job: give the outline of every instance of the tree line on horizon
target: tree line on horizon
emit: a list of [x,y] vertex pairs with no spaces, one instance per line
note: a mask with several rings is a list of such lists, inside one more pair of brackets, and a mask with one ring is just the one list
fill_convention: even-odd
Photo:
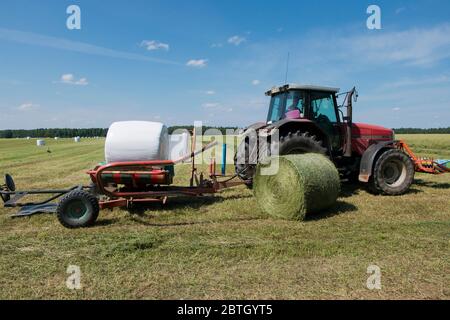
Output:
[[[57,137],[61,138],[84,137],[105,137],[109,128],[41,128],[37,129],[12,129],[0,130],[0,138],[52,138]],[[209,129],[217,129],[223,134],[225,134],[227,130],[237,131],[239,127],[224,127],[202,126],[202,135]],[[173,126],[167,128],[170,135],[176,130],[182,129],[193,130],[193,126]]]
[[[83,137],[105,137],[109,128],[40,128],[38,129],[12,129],[0,130],[0,138],[51,138],[55,137],[64,138],[70,138],[78,136]],[[426,129],[422,128],[398,128],[393,130],[398,134],[450,134],[450,127],[444,128],[430,128]],[[224,127],[202,126],[202,134],[205,134],[206,131],[210,129],[218,129],[222,134],[226,134],[226,132],[232,130],[236,132],[240,127]],[[183,129],[192,130],[194,126],[186,126],[181,125],[177,126],[168,127],[169,134],[171,134],[176,130]]]

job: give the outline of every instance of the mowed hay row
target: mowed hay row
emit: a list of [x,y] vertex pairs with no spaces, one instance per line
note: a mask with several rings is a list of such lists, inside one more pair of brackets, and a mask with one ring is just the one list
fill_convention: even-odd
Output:
[[270,162],[266,164],[259,164],[254,181],[254,194],[261,209],[267,214],[279,218],[295,220],[303,220],[307,214],[315,213],[328,208],[335,204],[340,191],[340,181],[338,172],[333,163],[323,155],[311,153],[298,155],[289,155],[272,158]]

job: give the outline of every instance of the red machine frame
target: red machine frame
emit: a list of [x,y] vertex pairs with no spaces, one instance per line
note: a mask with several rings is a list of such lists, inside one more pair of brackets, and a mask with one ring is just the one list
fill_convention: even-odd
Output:
[[[197,169],[195,165],[195,156],[217,145],[217,142],[212,142],[195,152],[195,131],[192,140],[192,148],[190,154],[175,161],[169,160],[138,161],[120,162],[111,163],[99,166],[87,172],[90,176],[97,189],[96,192],[100,195],[106,196],[106,198],[99,197],[99,205],[101,209],[108,208],[131,206],[134,203],[155,202],[166,203],[169,197],[182,195],[187,196],[200,196],[204,194],[212,194],[217,192],[222,189],[245,184],[243,180],[233,181],[237,176],[233,175],[217,174],[215,171],[216,165],[214,157],[209,166],[209,179],[205,179],[203,173],[197,174]],[[155,190],[123,190],[119,189],[113,190],[109,190],[101,177],[104,174],[113,174],[126,173],[138,176],[142,174],[148,174],[159,167],[170,166],[180,163],[190,158],[192,163],[190,185],[188,186],[160,186]],[[148,168],[149,170],[143,172],[141,168]]]

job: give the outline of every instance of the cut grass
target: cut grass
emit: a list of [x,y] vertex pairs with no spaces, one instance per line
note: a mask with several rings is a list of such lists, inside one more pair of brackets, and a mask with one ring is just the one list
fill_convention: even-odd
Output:
[[[268,217],[260,211],[251,191],[243,187],[226,190],[214,196],[195,199],[176,199],[164,206],[154,205],[132,214],[120,209],[101,211],[97,225],[88,229],[69,230],[62,227],[53,215],[40,215],[19,219],[11,219],[7,216],[14,210],[0,208],[0,298],[7,299],[19,298],[98,299],[126,298],[165,299],[213,298],[248,299],[282,298],[291,299],[314,298],[391,299],[450,298],[449,278],[450,260],[450,175],[434,176],[418,173],[410,193],[399,197],[373,196],[357,186],[344,185],[337,205],[326,212],[308,217],[304,222],[283,221]],[[71,140],[48,140],[45,148],[37,148],[33,140],[0,140],[0,173],[8,172],[13,175],[19,188],[36,188],[61,187],[88,183],[89,179],[85,172],[103,159],[103,140],[84,140],[76,144]],[[408,135],[402,137],[421,155],[450,158],[450,135]],[[377,264],[382,272],[382,289],[373,291],[366,289],[367,266]],[[67,265],[80,265],[82,290],[70,290],[65,287]],[[188,184],[189,164],[176,167],[176,184]]]

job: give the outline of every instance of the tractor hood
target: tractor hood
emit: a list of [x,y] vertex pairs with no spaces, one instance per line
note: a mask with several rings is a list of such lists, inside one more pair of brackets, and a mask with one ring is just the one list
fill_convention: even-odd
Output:
[[394,139],[394,130],[390,129],[380,126],[370,124],[360,123],[352,123],[352,137],[358,139],[377,140]]

